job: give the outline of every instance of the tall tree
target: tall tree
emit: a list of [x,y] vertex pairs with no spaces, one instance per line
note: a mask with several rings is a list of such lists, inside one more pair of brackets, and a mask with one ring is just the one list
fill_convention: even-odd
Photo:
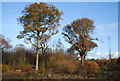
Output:
[[98,40],[96,37],[95,39],[90,36],[93,32],[94,28],[95,28],[94,23],[93,21],[87,18],[81,18],[83,19],[78,19],[74,20],[71,24],[66,25],[63,29],[64,32],[61,34],[63,34],[66,41],[71,44],[71,48],[68,50],[71,51],[76,50],[79,54],[81,57],[81,63],[83,67],[84,65],[84,59],[88,52],[92,50],[93,48],[97,47],[97,44],[91,40]]
[[19,22],[23,25],[24,30],[22,31],[20,31],[20,35],[17,36],[17,38],[21,38],[19,39],[23,38],[28,41],[35,47],[36,47],[36,72],[38,69],[38,60],[39,52],[40,50],[42,55],[43,53],[48,46],[46,44],[47,38],[48,40],[51,36],[56,34],[57,32],[58,34],[58,30],[56,30],[56,26],[57,28],[60,24],[59,25],[59,21],[61,18],[62,12],[60,11],[54,6],[47,3],[39,2],[41,3],[37,3],[31,4],[28,6],[22,11],[23,14],[24,15],[18,18]]

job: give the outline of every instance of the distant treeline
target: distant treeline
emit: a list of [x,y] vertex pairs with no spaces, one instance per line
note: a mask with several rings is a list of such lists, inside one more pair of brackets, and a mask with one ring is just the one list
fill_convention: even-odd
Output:
[[[75,78],[77,76],[76,78],[89,78],[106,79],[106,78],[115,79],[119,78],[120,69],[120,58],[116,59],[112,59],[108,60],[104,59],[96,59],[98,60],[92,59],[86,59],[85,62],[85,66],[83,67],[80,62],[80,61],[76,55],[77,54],[69,54],[64,52],[63,49],[57,49],[57,51],[52,52],[52,49],[50,52],[50,50],[46,53],[44,55],[45,61],[45,65],[46,73],[49,74],[53,75],[53,79],[55,75],[53,74],[62,74],[63,77],[65,73],[67,77],[68,77],[72,78],[68,75],[75,75],[73,78]],[[25,48],[19,45],[17,47],[11,50],[7,51],[3,51],[2,54],[2,69],[3,73],[8,73],[8,74],[12,72],[17,72],[15,71],[20,70],[20,74],[22,72],[30,73],[34,72],[35,66],[35,52],[32,50],[25,49]],[[42,63],[43,59],[43,55],[39,55],[39,61],[39,65],[41,65],[40,63]],[[39,66],[39,73],[45,72],[44,71],[44,68],[41,66]],[[43,69],[41,69],[42,67]]]

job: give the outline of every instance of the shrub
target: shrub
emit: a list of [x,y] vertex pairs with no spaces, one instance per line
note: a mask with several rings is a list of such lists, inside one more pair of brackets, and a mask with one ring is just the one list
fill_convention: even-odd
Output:
[[85,65],[83,66],[81,65],[80,60],[76,60],[75,62],[76,72],[77,73],[81,74],[79,75],[85,78],[94,77],[94,76],[97,71],[98,73],[100,69],[98,65],[95,61],[90,61],[86,60],[85,63]]
[[33,69],[31,65],[27,64],[29,65],[25,65],[24,68],[25,68],[24,71],[29,72],[33,70],[31,69]]
[[103,60],[96,60],[96,61],[99,66],[101,70],[106,71],[107,69],[107,67],[109,63],[109,61],[105,59],[101,59]]
[[76,71],[78,71],[80,66],[81,65],[80,60],[75,60],[74,62],[76,69]]
[[86,64],[86,68],[87,70],[93,72],[91,73],[99,72],[100,71],[100,67],[98,65],[95,61],[87,61]]
[[95,73],[100,71],[100,67],[98,65],[95,61],[86,61],[85,69],[87,74],[86,74],[88,78],[92,77],[90,78],[95,77]]
[[74,61],[69,60],[65,60],[61,61],[62,60],[58,60],[54,63],[54,67],[57,72],[66,73],[74,73],[75,71],[75,66],[73,62]]
[[19,65],[13,66],[14,71],[17,69],[19,69],[23,72],[27,72],[32,71],[32,66],[28,64],[24,65],[26,64],[22,65]]
[[57,59],[55,55],[53,54],[54,55],[50,54],[49,55],[47,58],[47,61],[45,58],[45,65],[46,67],[45,68],[49,69],[53,68],[53,65],[54,63]]
[[43,63],[42,65],[42,62],[40,63],[38,69],[39,67],[39,72],[42,73],[46,72],[45,71],[45,67]]
[[8,72],[9,70],[9,66],[7,64],[3,64],[2,67],[2,72]]

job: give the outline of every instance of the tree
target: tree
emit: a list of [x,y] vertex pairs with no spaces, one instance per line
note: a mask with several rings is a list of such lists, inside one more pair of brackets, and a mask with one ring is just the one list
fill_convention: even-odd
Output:
[[56,53],[64,53],[64,48],[63,50],[64,47],[62,43],[60,38],[59,38],[56,45]]
[[[0,60],[0,64],[1,63],[5,62],[3,61],[6,60],[8,60],[10,58],[6,57],[8,58],[6,59],[7,58],[3,59],[2,58],[5,56],[8,56],[7,54],[9,50],[10,53],[10,48],[12,48],[12,46],[10,45],[8,40],[1,34],[0,35],[0,57],[2,57],[0,59],[1,59],[3,60]],[[2,55],[2,56],[1,56],[1,55]]]
[[84,59],[88,52],[92,50],[93,48],[97,47],[97,44],[91,40],[98,40],[96,37],[95,39],[90,36],[92,34],[95,27],[93,24],[95,23],[91,20],[87,18],[81,18],[83,19],[78,19],[74,20],[71,24],[66,25],[63,29],[64,32],[61,34],[63,34],[66,41],[72,45],[70,49],[69,48],[69,52],[73,50],[76,50],[79,54],[81,57],[81,63],[83,67],[84,65]]
[[9,41],[5,39],[5,38],[1,33],[0,35],[0,51],[2,51],[2,52],[6,50],[9,50],[7,49],[12,47],[9,43]]
[[120,58],[119,56],[116,62],[118,73],[119,78],[118,76],[119,80],[120,78]]
[[[59,25],[59,21],[61,18],[62,12],[60,11],[54,6],[47,3],[39,2],[41,3],[35,3],[28,6],[22,11],[23,14],[24,15],[18,18],[19,22],[23,25],[24,30],[22,31],[20,31],[20,35],[17,36],[17,38],[21,38],[19,39],[23,38],[28,41],[35,47],[36,47],[36,71],[38,71],[38,61],[39,51],[41,51],[41,54],[45,54],[43,52],[48,48],[48,44],[47,46],[46,42],[51,36],[56,34],[57,32],[58,34],[58,30],[56,30],[56,26],[57,28],[60,24]],[[34,42],[35,41],[37,42]]]
[[15,53],[16,51],[15,56],[17,57],[16,60],[17,60],[19,64],[25,64],[26,57],[25,50],[26,52],[25,47],[23,44],[17,44],[15,47]]

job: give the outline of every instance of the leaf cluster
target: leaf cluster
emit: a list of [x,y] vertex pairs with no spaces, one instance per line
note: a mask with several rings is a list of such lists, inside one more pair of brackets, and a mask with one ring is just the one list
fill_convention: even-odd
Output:
[[31,42],[30,43],[34,46],[38,48],[41,47],[37,44],[32,42],[34,41],[38,41],[39,39],[39,44],[44,44],[47,40],[48,39],[53,35],[59,32],[58,31],[57,29],[56,31],[56,27],[60,25],[59,22],[59,21],[61,18],[62,12],[60,11],[54,6],[46,3],[40,2],[41,3],[36,3],[28,5],[22,12],[23,16],[19,17],[18,20],[23,26],[24,28],[24,30],[20,32],[20,34],[16,37],[20,39],[22,38],[26,38],[24,39]]
[[0,36],[0,50],[3,50],[7,48],[7,49],[12,47],[9,43],[9,41],[5,39],[3,35],[1,33]]
[[91,50],[92,48],[97,47],[97,44],[91,40],[98,40],[96,37],[95,39],[90,36],[91,33],[92,35],[94,28],[95,28],[94,23],[93,21],[87,18],[81,18],[83,19],[78,19],[74,20],[71,24],[66,25],[63,29],[65,31],[61,34],[63,34],[66,41],[72,45],[72,47],[68,50],[76,50],[80,53],[81,57],[84,53],[85,54]]

